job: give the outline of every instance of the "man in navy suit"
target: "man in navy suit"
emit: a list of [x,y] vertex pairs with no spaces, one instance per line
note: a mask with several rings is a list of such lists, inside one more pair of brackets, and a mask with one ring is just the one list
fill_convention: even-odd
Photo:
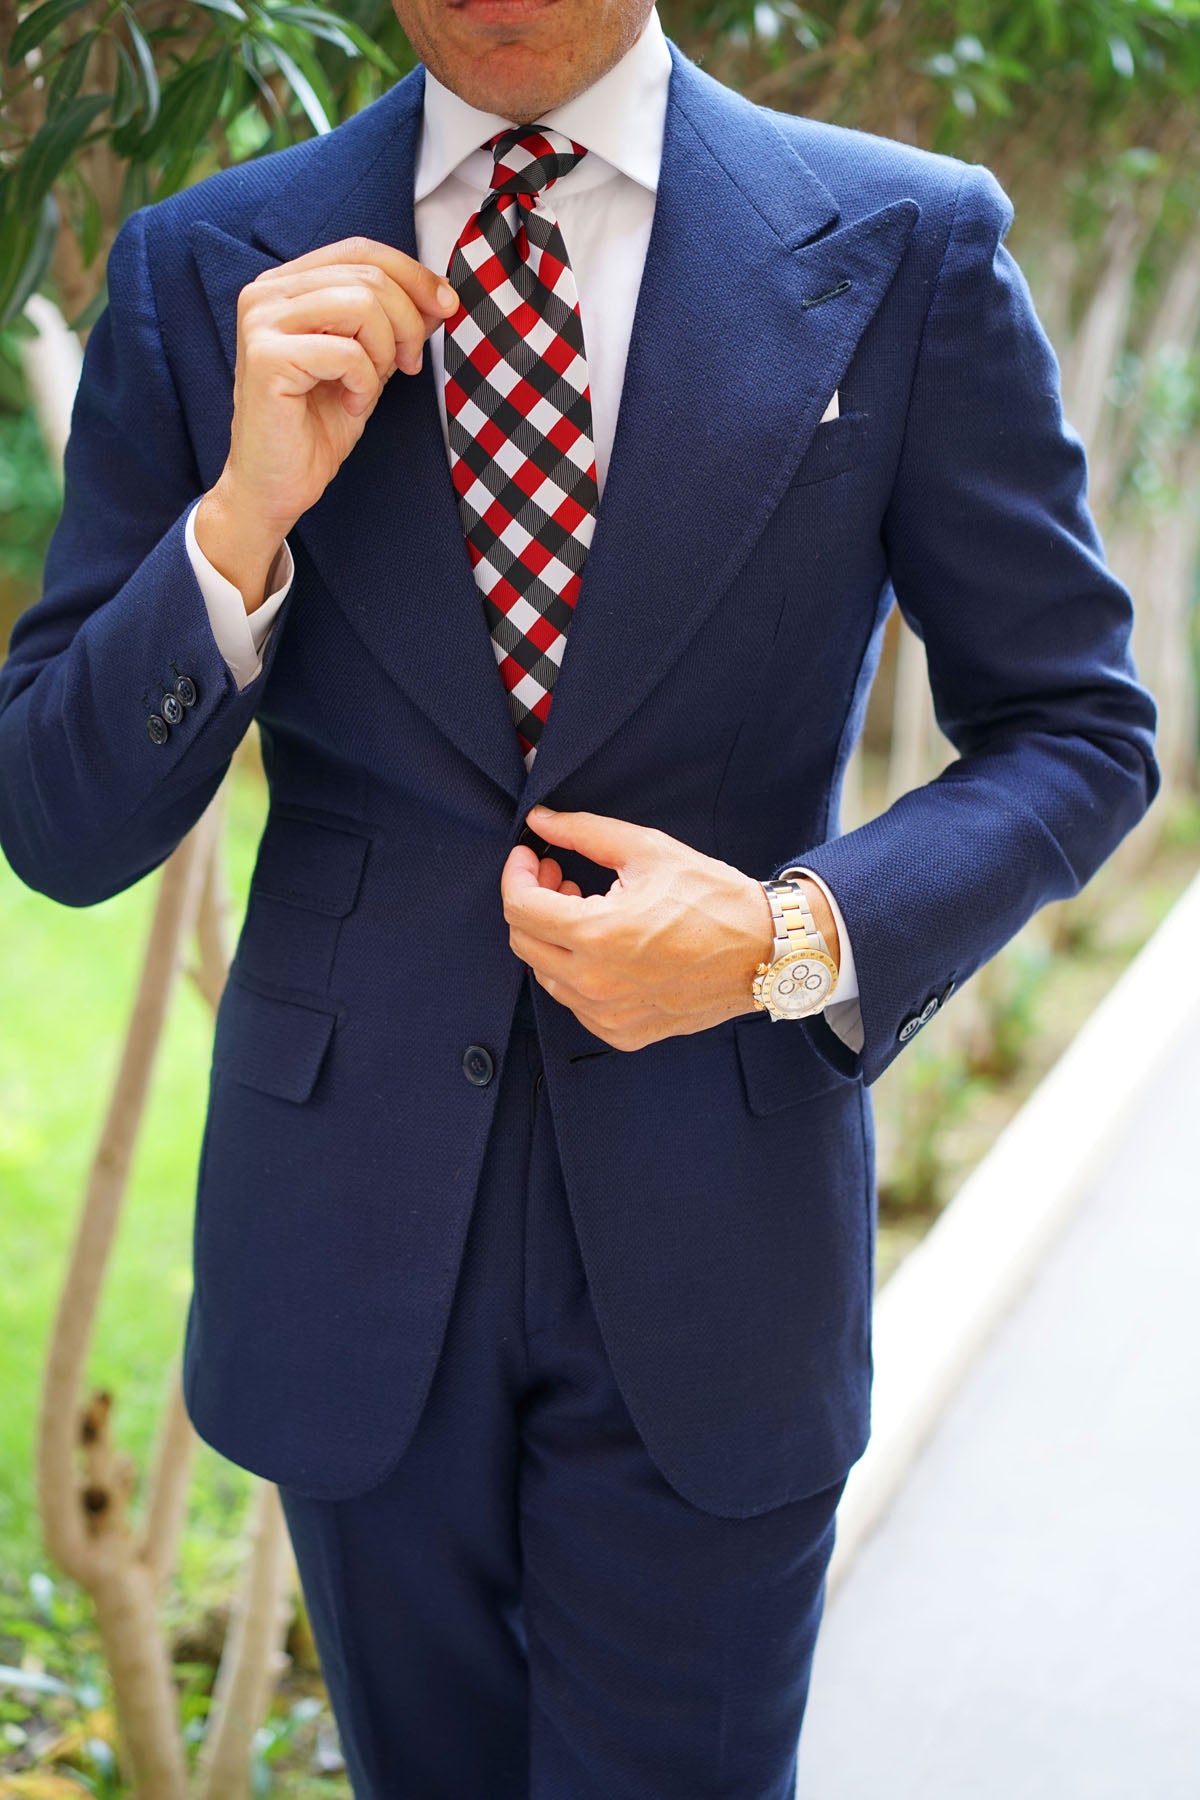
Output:
[[[961,984],[1048,900],[1077,892],[1154,798],[1153,707],[1129,660],[1130,596],[1105,565],[1052,353],[1004,240],[1013,210],[986,168],[747,104],[666,41],[647,0],[396,0],[422,65],[337,131],[214,177],[131,216],[112,247],[108,306],[89,339],[43,597],[18,621],[0,679],[0,844],[23,880],[66,905],[93,905],[155,870],[198,819],[257,719],[271,801],[215,1038],[200,1168],[183,1386],[196,1429],[234,1461],[278,1483],[358,1800],[781,1800],[790,1792],[839,1494],[868,1437],[874,1232],[870,1085]],[[894,597],[925,641],[939,719],[959,759],[865,827],[839,832],[839,792]]]

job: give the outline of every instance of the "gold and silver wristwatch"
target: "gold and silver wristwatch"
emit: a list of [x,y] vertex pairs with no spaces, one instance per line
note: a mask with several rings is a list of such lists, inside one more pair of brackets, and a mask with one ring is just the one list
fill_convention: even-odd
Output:
[[839,970],[816,926],[804,889],[798,881],[786,878],[761,882],[774,917],[776,933],[772,961],[760,963],[752,985],[754,1004],[775,1020],[802,1018],[822,1008],[835,990]]

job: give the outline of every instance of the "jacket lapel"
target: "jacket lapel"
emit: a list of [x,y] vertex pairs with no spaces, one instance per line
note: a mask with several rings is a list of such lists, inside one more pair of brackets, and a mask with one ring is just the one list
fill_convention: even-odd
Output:
[[[658,195],[605,489],[559,676],[533,767],[527,778],[460,528],[428,358],[420,375],[390,380],[353,456],[292,534],[369,650],[448,738],[526,809],[555,789],[626,720],[678,657],[726,590],[775,509],[895,272],[920,209],[907,199],[836,231],[837,203],[770,118],[701,72],[671,43],[672,67]],[[411,190],[424,90],[420,67],[318,148],[329,153],[317,184],[305,168],[254,220],[255,249],[205,223],[192,227],[194,252],[233,367],[237,291],[263,267],[356,232],[417,255]],[[803,304],[843,282],[850,286],[810,311]]]
[[[462,533],[428,356],[418,377],[398,373],[389,380],[358,444],[318,503],[299,520],[289,538],[311,560],[326,589],[377,661],[452,742],[515,800],[527,775]],[[261,269],[357,233],[417,255],[412,195],[425,72],[419,67],[326,144],[339,153],[321,173],[318,208],[314,209],[312,176],[304,172],[257,216],[253,229],[257,250],[204,223],[193,227],[192,244],[232,368],[236,352],[236,292]]]
[[[655,216],[631,337],[614,444],[598,519],[546,725],[521,800],[523,810],[545,798],[616,731],[676,661],[730,584],[778,504],[897,268],[920,208],[908,199],[820,238],[840,215],[832,196],[767,115],[704,74],[671,43],[673,67]],[[802,305],[844,281],[849,290],[809,311]]]

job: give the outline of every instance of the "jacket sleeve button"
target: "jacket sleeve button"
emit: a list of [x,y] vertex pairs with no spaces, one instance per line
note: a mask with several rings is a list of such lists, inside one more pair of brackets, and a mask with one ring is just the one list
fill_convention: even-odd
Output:
[[197,702],[198,694],[194,681],[185,675],[180,675],[174,683],[174,691],[185,708],[189,708]]
[[146,722],[148,734],[153,742],[157,745],[165,744],[169,736],[169,727],[163,716],[153,711],[148,717]]
[[173,690],[164,692],[160,705],[162,715],[169,725],[177,725],[182,719],[184,715],[184,710],[181,700]]
[[494,1070],[493,1060],[489,1052],[482,1045],[472,1044],[467,1047],[462,1060],[463,1073],[468,1081],[477,1086],[484,1086],[491,1080]]

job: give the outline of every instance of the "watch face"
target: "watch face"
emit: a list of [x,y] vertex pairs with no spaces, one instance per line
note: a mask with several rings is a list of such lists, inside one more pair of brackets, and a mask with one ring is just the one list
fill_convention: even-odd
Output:
[[763,998],[775,1012],[786,1017],[803,1017],[822,1007],[833,988],[836,970],[832,959],[818,951],[799,951],[773,964],[768,976],[764,977]]

